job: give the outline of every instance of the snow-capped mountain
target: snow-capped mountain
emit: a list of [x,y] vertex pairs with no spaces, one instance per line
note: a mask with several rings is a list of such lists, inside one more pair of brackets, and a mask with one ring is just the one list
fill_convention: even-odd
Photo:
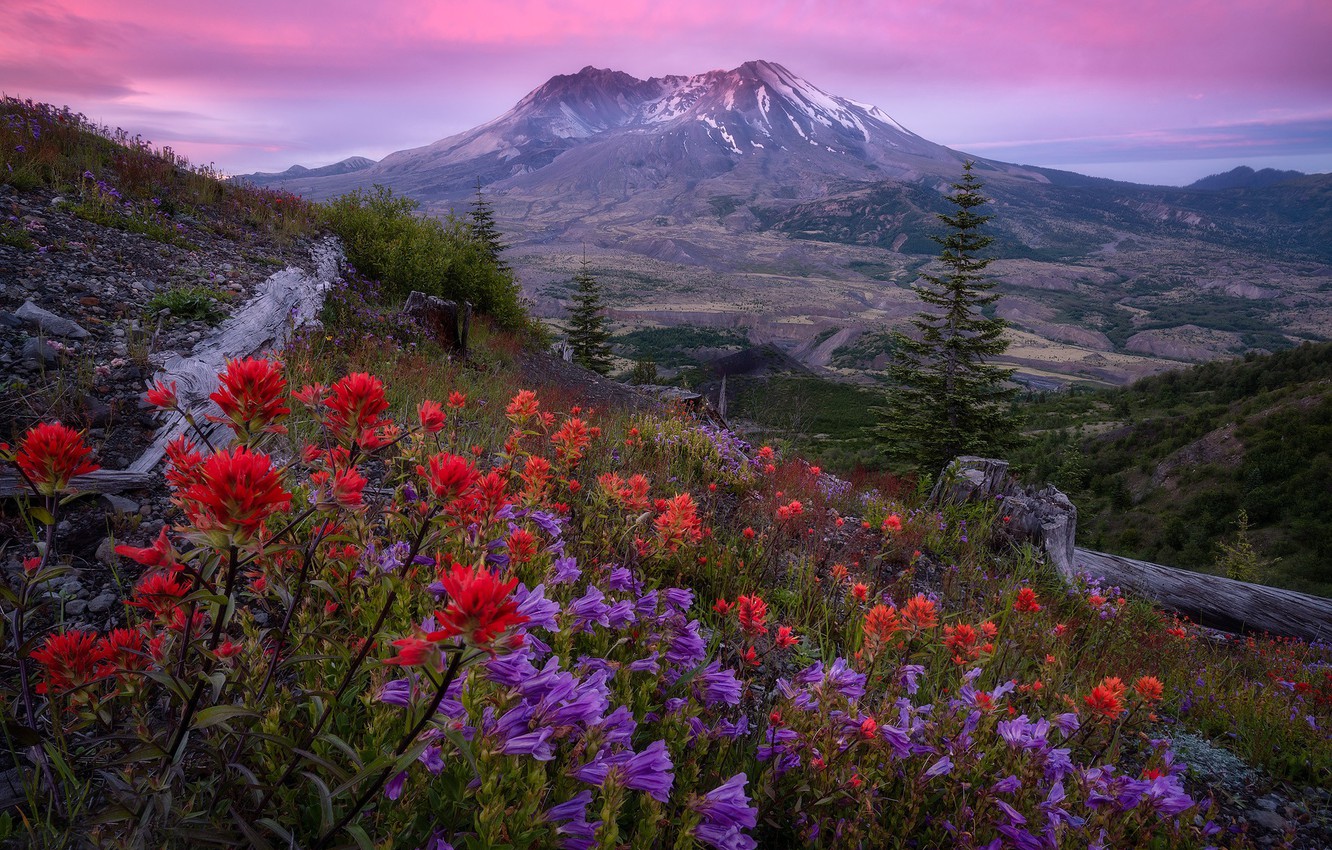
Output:
[[[373,166],[353,173],[316,178],[298,174],[280,185],[313,197],[326,197],[377,182],[426,201],[457,199],[472,191],[478,181],[500,193],[512,192],[535,199],[555,192],[566,202],[576,197],[600,209],[646,191],[672,196],[699,188],[698,181],[744,179],[746,197],[816,198],[845,182],[956,177],[963,156],[912,133],[879,108],[829,94],[775,62],[750,61],[733,70],[641,80],[623,72],[587,67],[575,74],[553,77],[495,120],[420,148],[393,153]],[[1037,173],[1009,167],[1013,175],[1041,182]]]

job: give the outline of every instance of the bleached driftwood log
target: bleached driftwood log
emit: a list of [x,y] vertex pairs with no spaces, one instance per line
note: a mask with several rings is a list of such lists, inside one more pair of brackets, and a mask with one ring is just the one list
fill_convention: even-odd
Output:
[[1209,627],[1234,632],[1262,632],[1311,640],[1332,640],[1332,599],[1189,571],[1075,547],[1077,509],[1065,495],[1053,487],[1026,491],[1007,475],[1007,461],[964,456],[954,460],[941,476],[930,498],[937,503],[1002,498],[1010,532],[1037,545],[1066,580],[1079,573],[1087,573]]
[[[228,359],[245,357],[269,349],[281,349],[295,329],[314,320],[333,281],[337,278],[343,255],[338,241],[329,237],[312,247],[313,274],[292,266],[275,273],[257,287],[254,297],[229,317],[210,338],[200,343],[190,356],[173,355],[153,379],[176,384],[180,406],[190,412],[205,427],[204,415],[220,412],[208,397],[215,388],[217,377]],[[101,470],[72,479],[71,488],[84,492],[112,493],[148,486],[169,442],[188,428],[180,416],[173,413],[143,454],[125,470]],[[18,495],[29,491],[24,482],[12,473],[0,477],[0,497]]]

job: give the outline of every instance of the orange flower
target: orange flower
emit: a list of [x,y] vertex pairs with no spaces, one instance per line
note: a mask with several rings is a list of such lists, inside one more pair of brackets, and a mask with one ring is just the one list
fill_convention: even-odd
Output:
[[444,428],[446,419],[445,415],[439,403],[432,400],[425,400],[418,407],[418,414],[423,430],[429,433],[437,433]]
[[290,506],[290,494],[283,489],[280,478],[272,468],[269,456],[253,452],[241,445],[233,450],[218,452],[204,461],[199,471],[199,479],[180,496],[188,520],[195,529],[206,534],[217,533],[228,539],[214,538],[211,542],[220,544],[228,542],[238,544],[248,542],[264,521],[276,511]]
[[225,371],[219,375],[219,388],[209,396],[219,406],[226,418],[209,417],[213,421],[226,421],[240,439],[262,432],[285,434],[287,428],[277,423],[291,411],[285,404],[286,383],[280,364],[261,358],[246,358],[242,360],[228,360]]
[[1024,587],[1019,590],[1013,606],[1014,610],[1021,612],[1037,612],[1041,610],[1041,606],[1038,602],[1036,593],[1032,588]]
[[547,459],[538,455],[529,455],[525,463],[521,478],[525,496],[534,501],[541,501],[549,485],[551,474],[551,465]]
[[585,449],[591,440],[591,436],[584,420],[577,418],[568,418],[551,438],[551,442],[556,445],[556,459],[563,459],[572,465],[577,463],[581,458]]
[[862,602],[867,600],[869,587],[863,583],[855,583],[851,590],[851,594],[857,601]]
[[539,403],[536,393],[530,390],[520,390],[512,399],[506,409],[506,417],[516,424],[520,424],[538,413]]
[[736,600],[738,621],[743,631],[750,637],[764,634],[768,632],[765,622],[768,611],[767,605],[761,597],[756,596],[739,596]]
[[800,640],[793,633],[792,629],[788,626],[780,626],[777,634],[775,638],[775,647],[781,649],[788,648],[797,644]]
[[841,563],[835,563],[830,569],[830,574],[833,580],[839,583],[847,579],[849,572],[847,566]]
[[1122,703],[1112,690],[1102,685],[1097,685],[1084,700],[1086,706],[1095,714],[1107,719],[1116,719],[1122,711]]
[[1155,703],[1163,699],[1164,688],[1160,680],[1156,677],[1144,675],[1137,680],[1134,685],[1134,692],[1147,703]]
[[937,624],[937,611],[934,603],[922,594],[916,594],[902,609],[901,614],[904,625],[916,632],[932,628]]
[[884,519],[882,525],[882,530],[890,532],[900,532],[903,526],[900,517],[895,514],[891,514]]
[[60,423],[41,423],[31,428],[25,433],[15,458],[15,463],[44,496],[52,496],[65,489],[73,477],[97,470],[100,466],[85,459],[92,451],[84,443],[80,433]]

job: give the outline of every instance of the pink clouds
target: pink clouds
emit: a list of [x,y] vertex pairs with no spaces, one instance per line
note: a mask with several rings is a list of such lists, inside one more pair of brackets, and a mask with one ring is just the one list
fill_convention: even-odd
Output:
[[9,31],[0,36],[0,87],[9,93],[65,103],[104,121],[164,129],[184,152],[234,170],[321,164],[356,152],[379,157],[391,150],[428,142],[494,117],[549,76],[592,64],[641,76],[699,72],[756,58],[774,59],[831,92],[878,104],[914,130],[943,143],[1119,134],[1247,120],[1263,109],[1332,109],[1332,4],[1286,0],[1122,0],[1111,4],[1063,0],[952,0],[949,4],[916,0],[752,0],[722,4],[709,0],[567,0],[514,0],[505,3],[408,1],[389,4],[320,0],[161,3],[154,0],[8,0]]

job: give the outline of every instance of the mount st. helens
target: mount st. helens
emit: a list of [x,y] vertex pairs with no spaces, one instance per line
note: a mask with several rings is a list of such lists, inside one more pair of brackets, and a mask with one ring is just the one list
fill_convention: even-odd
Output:
[[910,284],[935,252],[936,213],[947,210],[946,192],[967,159],[975,159],[990,198],[996,261],[991,267],[1005,294],[997,309],[1015,326],[1008,359],[1036,386],[1082,380],[1115,384],[1191,361],[1322,338],[1332,312],[1332,176],[1263,173],[1265,179],[1206,180],[1187,188],[1151,187],[972,157],[919,137],[877,107],[829,94],[776,63],[755,61],[727,71],[641,80],[622,72],[592,68],[553,78],[496,119],[471,130],[370,163],[356,159],[308,172],[250,175],[251,180],[322,199],[379,183],[417,199],[432,214],[463,206],[480,183],[494,204],[536,313],[563,317],[571,278],[585,251],[621,326],[685,325],[742,330],[753,343],[775,342],[809,365],[854,373],[876,368],[880,347],[869,334],[901,324],[918,306]]

